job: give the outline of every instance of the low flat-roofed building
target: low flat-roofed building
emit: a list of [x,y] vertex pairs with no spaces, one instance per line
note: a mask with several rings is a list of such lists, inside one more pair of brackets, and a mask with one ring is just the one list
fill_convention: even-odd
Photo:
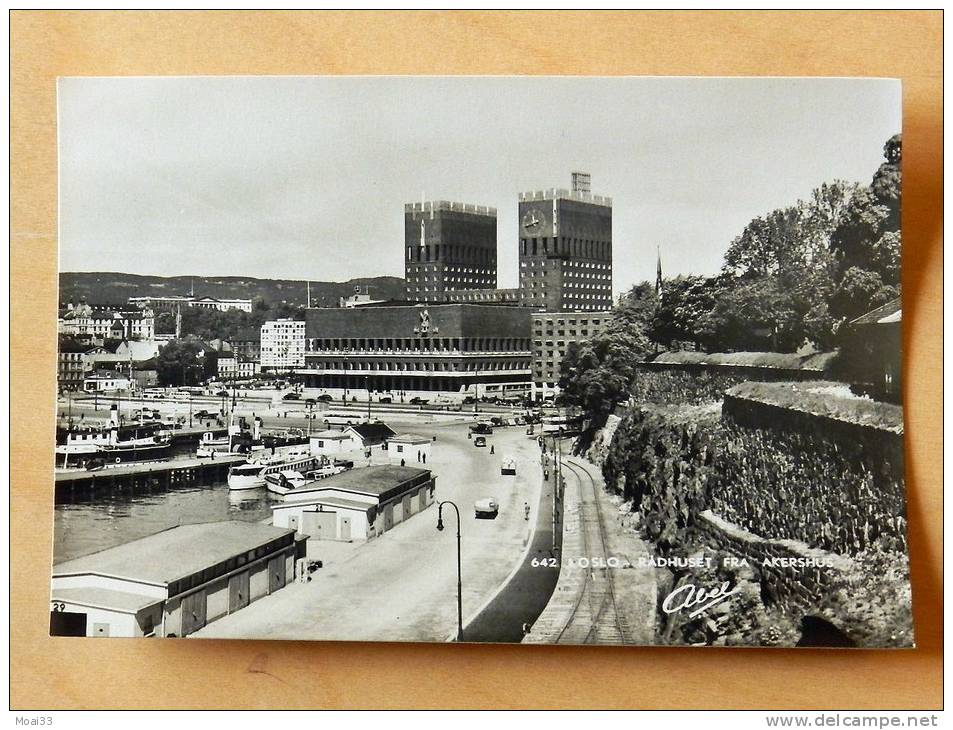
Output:
[[368,540],[380,535],[431,505],[434,497],[435,478],[429,470],[410,466],[383,465],[357,468],[297,488],[285,495],[285,502],[272,506],[274,525],[293,529],[307,536],[319,539],[356,540]]
[[338,430],[328,429],[328,430],[312,433],[309,438],[310,449],[311,455],[332,457],[346,454],[352,451],[354,446],[350,435]]
[[229,521],[178,526],[131,542],[53,565],[51,602],[51,634],[90,636],[185,636],[213,621],[281,588],[294,577],[295,560],[299,551],[293,530],[250,522]]
[[390,393],[392,397],[407,391],[437,391],[467,393],[477,396],[492,392],[529,393],[531,377],[531,312],[528,308],[498,304],[445,304],[420,305],[369,305],[355,308],[309,309],[306,315],[306,368],[302,372],[310,388],[356,389]]
[[432,438],[415,434],[406,433],[393,436],[387,440],[387,451],[389,460],[393,463],[404,463],[408,464],[417,463],[426,464],[430,456]]

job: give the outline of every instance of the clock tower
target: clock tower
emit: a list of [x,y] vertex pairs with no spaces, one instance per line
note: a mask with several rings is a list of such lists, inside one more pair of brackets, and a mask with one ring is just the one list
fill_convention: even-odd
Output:
[[612,307],[612,199],[590,193],[590,175],[576,171],[572,176],[572,190],[554,189],[520,194],[519,202],[519,283],[521,304],[546,311],[605,311]]

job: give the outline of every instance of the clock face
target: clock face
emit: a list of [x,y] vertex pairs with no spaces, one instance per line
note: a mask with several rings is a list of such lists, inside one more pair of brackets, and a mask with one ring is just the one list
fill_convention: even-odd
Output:
[[525,232],[529,235],[536,235],[542,229],[545,224],[545,215],[540,211],[536,209],[532,209],[523,216],[522,225]]

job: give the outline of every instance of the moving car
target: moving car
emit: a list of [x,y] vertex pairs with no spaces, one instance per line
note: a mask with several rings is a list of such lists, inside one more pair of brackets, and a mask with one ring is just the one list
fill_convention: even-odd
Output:
[[197,410],[193,415],[194,418],[203,419],[215,417],[217,415],[205,409]]
[[316,400],[322,402],[330,402],[334,399],[333,398],[330,394],[325,393],[325,394],[318,395]]
[[501,465],[501,475],[516,475],[516,463],[515,459],[511,458],[503,458]]
[[474,439],[474,447],[486,447],[487,443],[486,438],[482,436],[479,436]]
[[470,431],[475,434],[484,434],[489,435],[493,433],[493,428],[489,423],[483,422],[478,422],[480,423],[472,424],[469,428]]
[[410,405],[425,405],[429,403],[428,399],[424,399],[419,397],[414,397],[409,400]]
[[478,499],[474,504],[475,514],[475,519],[495,519],[499,513],[499,505],[492,497]]
[[282,397],[282,400],[288,401],[291,400],[301,400],[300,394],[292,392],[289,392]]
[[393,400],[391,396],[381,396],[379,399],[379,403],[386,404],[392,403],[394,401]]

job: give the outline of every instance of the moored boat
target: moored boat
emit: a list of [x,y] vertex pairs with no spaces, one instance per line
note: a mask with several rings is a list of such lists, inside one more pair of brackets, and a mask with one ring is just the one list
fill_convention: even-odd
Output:
[[233,466],[229,469],[228,478],[228,485],[230,490],[254,489],[266,485],[265,479],[268,475],[291,471],[303,473],[318,468],[321,464],[321,457],[312,456],[309,451],[270,455],[266,457],[260,457],[251,459],[244,464]]

